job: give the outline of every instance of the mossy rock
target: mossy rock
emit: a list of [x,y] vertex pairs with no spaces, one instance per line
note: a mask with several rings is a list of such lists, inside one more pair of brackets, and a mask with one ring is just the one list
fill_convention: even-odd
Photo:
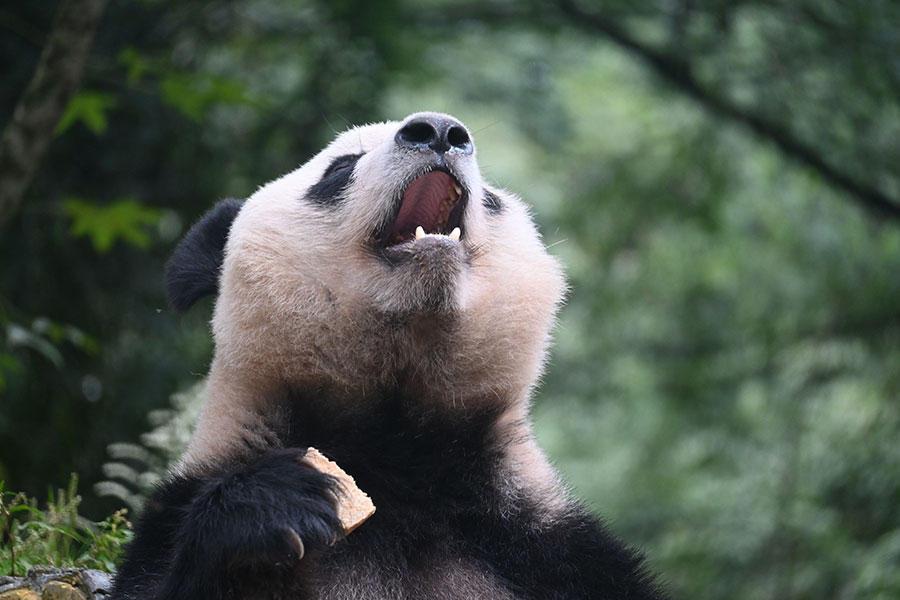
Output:
[[41,600],[40,596],[33,590],[25,588],[17,589],[0,593],[0,600]]
[[51,581],[45,585],[41,596],[41,600],[87,600],[85,595],[75,587],[62,581]]
[[99,571],[84,569],[60,569],[48,567],[35,567],[30,570],[25,578],[5,578],[0,584],[0,600],[102,600],[107,597],[111,588],[111,575]]

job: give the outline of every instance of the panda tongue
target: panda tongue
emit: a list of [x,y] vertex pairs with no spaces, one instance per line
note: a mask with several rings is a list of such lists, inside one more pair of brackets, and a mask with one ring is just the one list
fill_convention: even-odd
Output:
[[440,215],[442,203],[447,199],[448,191],[453,184],[452,180],[446,173],[439,171],[433,171],[414,180],[409,186],[403,196],[401,206],[397,217],[391,230],[391,234],[397,234],[404,237],[414,233],[417,226],[422,226],[429,233],[442,233],[438,229],[446,224],[437,222]]

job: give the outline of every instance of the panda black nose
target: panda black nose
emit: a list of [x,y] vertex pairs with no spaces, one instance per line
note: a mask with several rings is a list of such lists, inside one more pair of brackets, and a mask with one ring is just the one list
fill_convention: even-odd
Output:
[[419,117],[403,125],[394,138],[399,146],[418,149],[430,149],[439,154],[449,153],[472,154],[473,150],[473,145],[466,129],[460,122],[451,119],[432,117]]

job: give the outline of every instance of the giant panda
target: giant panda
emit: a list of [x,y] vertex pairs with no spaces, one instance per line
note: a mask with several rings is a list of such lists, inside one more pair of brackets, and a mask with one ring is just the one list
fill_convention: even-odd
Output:
[[[204,295],[216,295],[212,325],[215,347],[202,414],[183,458],[147,502],[116,578],[111,597],[118,600],[242,599],[391,600],[434,599],[664,599],[637,552],[624,545],[570,495],[536,443],[529,418],[529,400],[544,365],[552,327],[566,287],[561,268],[547,252],[522,200],[487,183],[479,172],[472,135],[461,122],[446,114],[416,113],[401,121],[366,125],[346,131],[302,167],[260,188],[245,203],[229,199],[213,207],[182,239],[167,267],[167,290],[172,307],[183,311]],[[342,489],[305,458],[308,447],[315,447],[354,477],[378,508],[372,518],[345,538],[334,509]]]

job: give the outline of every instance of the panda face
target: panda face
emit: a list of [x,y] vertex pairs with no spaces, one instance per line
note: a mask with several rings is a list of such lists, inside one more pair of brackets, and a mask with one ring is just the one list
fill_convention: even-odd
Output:
[[547,254],[522,202],[510,193],[487,187],[477,167],[474,140],[464,125],[449,115],[419,112],[402,121],[367,125],[346,131],[304,166],[260,188],[240,209],[228,235],[213,323],[216,347],[213,377],[223,374],[253,386],[288,384],[325,386],[358,396],[403,377],[415,391],[462,400],[476,396],[525,397],[540,371],[553,318],[565,288],[556,262]]
[[316,197],[319,186],[329,188],[325,201],[333,210],[332,216],[341,222],[357,247],[359,271],[354,271],[351,286],[373,279],[367,288],[380,310],[398,315],[452,312],[460,307],[467,269],[477,248],[472,242],[471,226],[482,218],[483,207],[469,207],[469,198],[483,196],[473,143],[466,128],[452,117],[431,113],[419,113],[387,128],[362,128],[345,133],[334,143],[349,152],[334,156],[335,149],[325,149],[331,161],[307,198]]

